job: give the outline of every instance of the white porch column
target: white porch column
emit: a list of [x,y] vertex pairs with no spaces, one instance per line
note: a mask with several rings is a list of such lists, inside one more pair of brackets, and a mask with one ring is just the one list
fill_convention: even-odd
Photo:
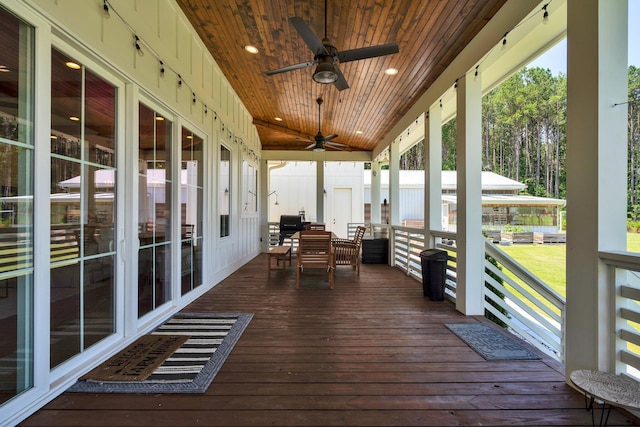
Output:
[[626,233],[627,105],[613,105],[627,100],[627,1],[585,0],[569,0],[567,28],[567,195],[568,217],[566,257],[567,268],[566,309],[566,355],[565,362],[567,377],[572,370],[584,368],[611,371],[615,370],[615,318],[614,303],[616,292],[613,278],[607,277],[607,268],[599,259],[598,250],[626,250]]
[[482,235],[481,176],[482,166],[481,131],[482,97],[480,79],[468,74],[458,80],[457,97],[457,135],[456,152],[457,174],[457,276],[456,309],[467,315],[484,315],[483,303],[484,249],[484,240]]
[[390,208],[389,217],[390,215],[389,224],[392,225],[400,225],[400,221],[399,206],[400,202],[399,198],[399,170],[400,166],[399,159],[400,155],[399,150],[399,143],[395,140],[390,144],[389,163],[389,204]]
[[370,211],[370,219],[371,223],[381,223],[381,211],[380,207],[381,205],[380,196],[381,182],[380,163],[376,160],[371,161],[371,174],[370,197],[371,210]]
[[317,223],[324,223],[324,160],[316,160],[316,209]]
[[435,247],[435,238],[430,234],[429,230],[442,230],[442,135],[441,112],[442,108],[438,105],[432,105],[429,110],[425,115],[424,125],[425,145],[425,205],[424,209],[425,217],[424,223],[425,229],[425,248],[431,248]]
[[268,252],[269,238],[269,228],[268,224],[269,216],[268,206],[269,200],[269,168],[267,159],[260,162],[259,181],[258,200],[260,223],[260,244],[261,252],[265,253]]

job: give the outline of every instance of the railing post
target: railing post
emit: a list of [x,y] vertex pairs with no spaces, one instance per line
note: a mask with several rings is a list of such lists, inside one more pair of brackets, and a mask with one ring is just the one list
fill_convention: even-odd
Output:
[[389,265],[391,266],[395,266],[395,235],[396,231],[394,227],[390,224],[388,229],[389,241]]
[[406,275],[409,276],[410,274],[410,255],[411,251],[410,238],[411,233],[410,232],[406,232],[406,239],[407,243],[406,244],[407,248],[406,253],[406,266],[407,264],[406,271]]

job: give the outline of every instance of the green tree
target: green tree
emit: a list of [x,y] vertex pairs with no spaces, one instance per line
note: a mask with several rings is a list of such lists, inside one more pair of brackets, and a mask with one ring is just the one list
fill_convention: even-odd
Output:
[[442,126],[442,170],[456,170],[456,119],[454,118]]
[[629,84],[628,87],[628,184],[628,206],[627,204],[628,217],[633,221],[638,221],[640,210],[640,68],[633,66],[629,66],[628,75]]

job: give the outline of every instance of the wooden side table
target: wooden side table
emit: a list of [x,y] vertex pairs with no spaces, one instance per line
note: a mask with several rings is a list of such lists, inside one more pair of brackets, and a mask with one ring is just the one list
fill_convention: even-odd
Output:
[[600,418],[599,426],[606,426],[607,424],[611,408],[615,406],[631,410],[636,410],[640,409],[640,382],[634,380],[628,377],[599,371],[585,370],[574,370],[570,375],[571,382],[581,391],[585,394],[585,399],[586,409],[592,412],[592,425],[596,426],[593,408],[594,401],[602,404],[602,410]]

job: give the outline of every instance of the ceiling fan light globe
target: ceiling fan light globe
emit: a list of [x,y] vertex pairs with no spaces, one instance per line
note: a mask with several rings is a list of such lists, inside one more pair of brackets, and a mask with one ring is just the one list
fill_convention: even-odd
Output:
[[319,147],[317,146],[313,148],[313,151],[318,152],[323,152],[326,150],[322,147]]
[[322,62],[318,64],[313,75],[313,80],[321,84],[332,84],[337,81],[339,76],[335,71],[332,63]]

